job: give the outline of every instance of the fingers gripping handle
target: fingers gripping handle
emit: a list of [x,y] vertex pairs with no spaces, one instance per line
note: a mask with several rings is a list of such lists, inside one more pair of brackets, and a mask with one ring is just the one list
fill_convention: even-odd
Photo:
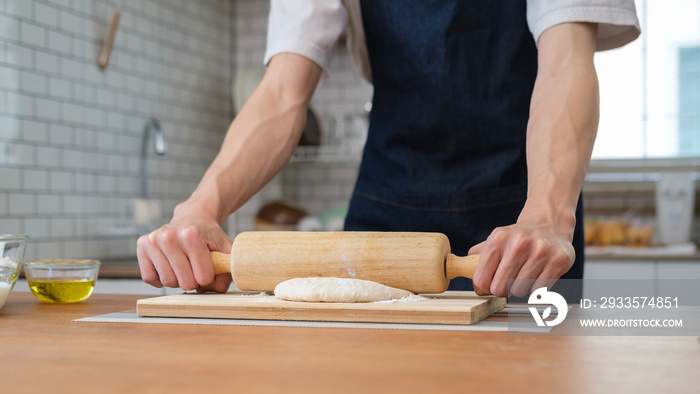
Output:
[[462,257],[452,254],[448,254],[446,261],[446,275],[449,280],[458,277],[464,277],[472,279],[480,256],[478,255],[471,255]]
[[223,253],[216,251],[211,251],[210,256],[213,264],[215,275],[218,275],[224,273],[231,273],[230,256],[231,255]]

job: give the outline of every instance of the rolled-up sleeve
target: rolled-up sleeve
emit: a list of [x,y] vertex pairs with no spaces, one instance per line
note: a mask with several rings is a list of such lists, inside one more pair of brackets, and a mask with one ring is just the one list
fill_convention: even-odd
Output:
[[328,68],[336,42],[348,23],[347,13],[341,0],[271,0],[266,47],[264,62],[266,66],[273,56],[280,53],[294,53],[308,58],[323,68],[325,74]]
[[544,31],[558,24],[570,22],[586,22],[599,23],[597,45],[597,51],[606,50],[620,47],[636,39],[641,32],[640,26],[635,7],[634,0],[527,0],[527,19],[530,30],[536,42]]

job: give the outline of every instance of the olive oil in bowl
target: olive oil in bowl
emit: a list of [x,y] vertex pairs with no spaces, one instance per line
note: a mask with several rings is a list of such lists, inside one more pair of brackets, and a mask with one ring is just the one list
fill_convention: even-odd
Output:
[[100,261],[96,260],[52,259],[26,261],[24,265],[27,281],[32,292],[39,301],[46,303],[71,303],[85,301],[93,292],[99,269]]
[[38,280],[28,281],[29,287],[39,301],[50,303],[68,303],[84,301],[91,295],[94,289],[95,281],[81,278],[54,278],[50,280]]

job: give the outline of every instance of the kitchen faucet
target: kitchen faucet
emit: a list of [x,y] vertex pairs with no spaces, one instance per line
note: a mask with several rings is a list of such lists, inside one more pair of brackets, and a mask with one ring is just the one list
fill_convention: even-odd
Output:
[[148,154],[148,142],[151,132],[154,136],[155,152],[160,156],[167,154],[168,148],[167,142],[163,131],[158,120],[155,118],[150,118],[147,122],[144,129],[143,136],[140,161],[141,161],[141,198],[148,199],[146,158]]

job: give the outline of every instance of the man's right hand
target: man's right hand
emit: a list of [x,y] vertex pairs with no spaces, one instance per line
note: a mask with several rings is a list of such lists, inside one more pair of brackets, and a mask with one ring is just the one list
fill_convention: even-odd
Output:
[[142,279],[147,283],[157,288],[166,287],[180,287],[183,291],[196,290],[200,292],[212,291],[221,293],[226,292],[232,281],[231,274],[223,274],[215,276],[213,266],[210,257],[210,251],[219,251],[230,254],[231,246],[231,241],[221,227],[216,221],[205,219],[201,216],[189,215],[191,216],[176,217],[169,223],[151,233],[140,237],[137,244],[137,253]]

